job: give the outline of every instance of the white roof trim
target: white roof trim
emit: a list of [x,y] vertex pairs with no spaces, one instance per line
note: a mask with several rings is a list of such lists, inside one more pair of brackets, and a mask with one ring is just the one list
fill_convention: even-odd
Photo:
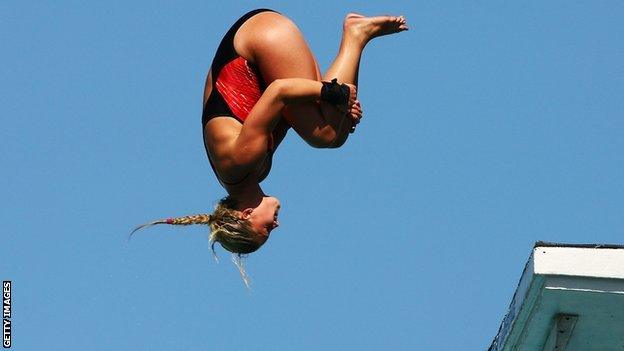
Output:
[[605,278],[624,279],[624,249],[596,248],[560,247],[538,247],[534,247],[534,274],[549,275],[556,275],[577,276],[599,278]]

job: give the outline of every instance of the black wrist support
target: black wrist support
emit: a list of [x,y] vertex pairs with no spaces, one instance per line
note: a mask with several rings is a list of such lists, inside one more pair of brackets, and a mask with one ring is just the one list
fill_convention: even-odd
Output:
[[322,82],[323,85],[321,89],[321,99],[330,103],[336,105],[344,104],[348,102],[350,91],[349,87],[345,84],[341,84],[337,83],[337,79],[335,78],[330,82]]

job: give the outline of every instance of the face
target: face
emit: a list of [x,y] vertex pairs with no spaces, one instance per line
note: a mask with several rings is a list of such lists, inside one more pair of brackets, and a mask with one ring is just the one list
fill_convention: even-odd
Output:
[[258,244],[261,245],[265,243],[269,236],[272,230],[279,226],[278,216],[278,212],[281,206],[279,201],[276,197],[265,196],[258,206],[252,209],[243,210],[243,218],[247,219],[251,222],[253,230],[258,234],[257,236]]

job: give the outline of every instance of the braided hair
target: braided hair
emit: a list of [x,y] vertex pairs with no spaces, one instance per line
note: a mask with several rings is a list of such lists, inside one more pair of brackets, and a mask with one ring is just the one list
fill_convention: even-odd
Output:
[[236,202],[229,196],[220,200],[212,214],[199,214],[168,218],[154,221],[137,226],[130,234],[130,239],[135,232],[141,229],[155,225],[163,224],[187,226],[188,225],[208,225],[210,228],[210,233],[209,240],[214,257],[217,258],[214,246],[217,242],[225,249],[233,254],[233,261],[239,270],[244,281],[247,287],[249,287],[249,278],[244,269],[242,262],[243,255],[251,253],[257,250],[261,246],[253,239],[257,235],[252,228],[249,220],[241,218],[239,211],[236,208]]

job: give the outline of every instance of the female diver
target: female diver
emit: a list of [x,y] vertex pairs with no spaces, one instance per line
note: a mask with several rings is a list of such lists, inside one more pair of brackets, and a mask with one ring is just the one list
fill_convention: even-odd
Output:
[[390,16],[368,17],[352,14],[346,16],[338,55],[325,74],[321,76],[316,60],[298,28],[285,16],[268,9],[258,9],[245,14],[227,32],[219,45],[206,79],[204,92],[202,121],[204,145],[211,166],[217,178],[228,194],[218,204],[214,213],[165,219],[139,226],[135,230],[154,224],[169,224],[178,225],[201,224],[209,225],[211,229],[210,239],[213,251],[215,241],[238,257],[255,251],[266,242],[272,230],[277,227],[280,204],[277,198],[264,195],[259,183],[265,179],[271,168],[273,154],[284,138],[289,128],[293,128],[307,143],[316,148],[335,148],[341,146],[360,121],[362,111],[356,93],[360,58],[364,47],[372,38],[408,30],[405,18]]

